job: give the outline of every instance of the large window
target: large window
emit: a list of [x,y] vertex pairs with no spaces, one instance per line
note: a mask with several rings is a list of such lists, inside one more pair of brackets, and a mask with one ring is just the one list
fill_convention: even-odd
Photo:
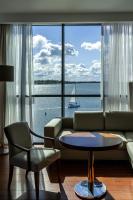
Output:
[[67,116],[72,117],[75,110],[84,110],[93,111],[102,110],[101,87],[101,25],[60,25],[58,26],[33,26],[33,57],[34,79],[33,104],[33,122],[34,128],[39,134],[43,134],[43,129],[45,124],[53,118],[56,117]]
[[101,72],[101,45],[101,26],[83,25],[75,25],[73,26],[66,26],[64,31],[65,35],[65,93],[67,96],[65,102],[65,116],[69,116],[71,117],[76,110],[86,110],[90,111],[101,110],[100,88]]

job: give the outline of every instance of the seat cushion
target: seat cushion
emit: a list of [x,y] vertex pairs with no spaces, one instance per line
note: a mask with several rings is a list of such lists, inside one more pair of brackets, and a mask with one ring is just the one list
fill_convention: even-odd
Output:
[[125,135],[127,142],[133,142],[133,131],[131,132],[125,132]]
[[67,148],[63,146],[59,141],[59,137],[60,137],[71,134],[75,132],[73,129],[66,129],[62,131],[58,137],[58,140],[56,140],[55,146],[57,149],[61,149],[62,150]]
[[99,131],[99,132],[111,134],[115,134],[116,135],[122,139],[123,143],[122,147],[119,149],[124,150],[126,149],[126,147],[127,140],[124,133],[125,132],[117,131]]
[[[32,148],[30,152],[31,160],[31,171],[35,171],[33,172],[39,171],[43,168],[47,166],[53,162],[60,158],[60,151],[56,149],[48,148],[33,148],[33,150]],[[23,151],[24,152],[19,153],[11,158],[11,164],[12,164],[19,167],[26,169],[28,168],[27,157],[27,153]]]
[[104,130],[104,119],[103,112],[90,112],[80,111],[76,111],[74,114],[74,130],[81,131],[94,130],[92,131],[99,130]]

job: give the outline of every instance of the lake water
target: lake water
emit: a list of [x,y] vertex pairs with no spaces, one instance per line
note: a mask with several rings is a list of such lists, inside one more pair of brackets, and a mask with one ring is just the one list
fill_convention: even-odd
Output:
[[[44,128],[45,124],[49,122],[52,119],[56,117],[61,117],[61,97],[34,97],[33,110],[33,123],[34,127],[33,128],[38,134],[43,135],[44,135]],[[65,116],[69,117],[73,117],[73,115],[76,110],[89,111],[98,111],[102,110],[102,102],[101,97],[79,97],[75,98],[75,100],[79,105],[80,103],[80,107],[76,108],[68,108],[69,103],[72,99],[72,97],[65,97],[64,102],[65,100]],[[65,87],[65,94],[69,95],[74,94],[81,94],[81,95],[85,94],[92,95],[96,94],[100,95],[101,92],[100,83],[76,83],[76,87],[75,84],[66,84]],[[46,85],[35,85],[34,92],[34,94],[44,95],[47,94],[51,94],[60,95],[61,93],[61,85],[57,84],[48,84]]]

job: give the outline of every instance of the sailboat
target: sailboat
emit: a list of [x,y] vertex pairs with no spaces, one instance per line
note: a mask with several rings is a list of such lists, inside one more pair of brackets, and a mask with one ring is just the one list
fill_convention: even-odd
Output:
[[[76,101],[76,97],[71,97],[71,98],[68,104],[68,108],[76,108],[80,107],[80,104]],[[76,83],[72,91],[72,95],[75,95],[76,91]]]

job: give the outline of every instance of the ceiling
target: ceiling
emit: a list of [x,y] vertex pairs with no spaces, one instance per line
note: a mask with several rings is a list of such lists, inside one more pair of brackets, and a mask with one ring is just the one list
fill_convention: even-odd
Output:
[[26,13],[30,14],[37,13],[83,13],[102,12],[132,12],[133,10],[133,0],[0,0],[0,14],[17,14]]

